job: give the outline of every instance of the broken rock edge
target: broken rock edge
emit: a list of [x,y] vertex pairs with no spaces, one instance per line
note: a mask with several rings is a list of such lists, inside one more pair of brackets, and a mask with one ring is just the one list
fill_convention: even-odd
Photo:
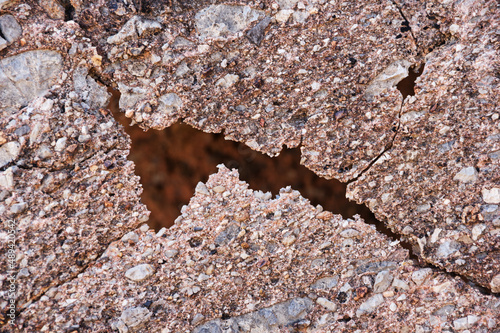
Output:
[[[419,254],[414,254],[411,248],[412,245],[417,247],[418,243],[411,237],[406,237],[399,233],[388,224],[385,216],[380,216],[373,212],[377,220],[384,224],[384,226],[390,230],[395,237],[399,236],[398,240],[410,253],[410,255],[415,255],[421,263],[426,263],[421,267],[432,267],[446,274],[449,274],[454,277],[457,276],[483,294],[494,295],[500,298],[500,294],[494,293],[486,286],[481,286],[471,281],[466,277],[459,274],[453,271],[449,271],[437,264],[423,257]],[[429,54],[438,49],[447,46],[454,39],[450,36],[446,34],[444,42],[437,45],[430,51],[426,53],[419,49],[418,42],[411,26],[412,23],[408,20],[404,14],[404,10],[395,0],[390,1],[398,10],[403,20],[409,24],[411,36],[415,44],[417,53],[417,57],[420,61],[410,65],[410,69],[413,66],[419,66],[426,63],[425,59]],[[395,132],[393,136],[382,152],[370,161],[367,166],[351,179],[346,182],[347,185],[356,181],[363,175],[369,171],[371,167],[379,161],[386,153],[391,151],[395,140],[400,131],[401,121],[401,113],[405,104],[405,101],[401,93],[401,100],[397,117],[398,121]],[[118,85],[111,77],[105,76],[96,71],[92,71],[92,76],[95,80],[110,89],[117,89]],[[91,38],[91,43],[96,47],[98,54],[102,56],[103,63],[111,63],[105,52],[101,53],[95,40]],[[210,132],[194,126],[186,122],[190,126],[206,133],[217,134],[224,134],[225,127],[221,132]],[[393,239],[393,236],[389,235],[374,224],[371,224],[375,226],[377,231]],[[302,133],[297,146],[288,148],[302,148]],[[184,123],[185,117],[180,117],[175,123]],[[365,202],[356,202],[364,205],[369,209]],[[85,27],[80,26],[83,31],[86,31]],[[416,91],[414,97],[419,96]],[[313,172],[307,165],[303,165]],[[398,83],[392,88],[396,89]],[[402,78],[400,82],[409,76]]]

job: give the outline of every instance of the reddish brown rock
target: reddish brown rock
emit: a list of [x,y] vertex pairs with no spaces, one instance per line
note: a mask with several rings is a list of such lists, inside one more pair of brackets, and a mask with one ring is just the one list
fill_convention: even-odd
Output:
[[250,190],[244,182],[239,181],[237,172],[221,166],[219,173],[211,176],[207,184],[199,183],[194,196],[172,228],[156,233],[144,226],[110,245],[104,254],[75,279],[51,290],[20,314],[19,327],[27,331],[52,331],[79,330],[85,332],[107,331],[111,327],[121,332],[174,332],[178,331],[215,332],[231,327],[235,331],[273,331],[300,328],[307,332],[335,331],[352,332],[358,330],[409,332],[430,330],[469,329],[479,332],[498,330],[499,308],[495,297],[482,295],[456,278],[429,268],[422,270],[409,261],[407,252],[358,218],[345,220],[340,217],[313,207],[295,191],[284,188],[275,200],[265,193]]

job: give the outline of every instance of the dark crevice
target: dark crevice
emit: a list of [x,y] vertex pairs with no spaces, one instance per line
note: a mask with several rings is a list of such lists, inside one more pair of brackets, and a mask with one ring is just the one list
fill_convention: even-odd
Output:
[[75,9],[71,3],[71,1],[69,0],[61,0],[60,3],[63,7],[65,11],[65,14],[64,21],[70,21],[74,19],[75,11]]
[[398,83],[396,87],[399,90],[403,97],[403,102],[407,96],[415,96],[415,81],[423,72],[425,65],[424,63],[420,64],[421,65],[415,64],[409,68],[409,75]]
[[141,177],[141,182],[144,190],[142,200],[151,212],[149,225],[157,230],[163,227],[170,227],[179,215],[181,207],[189,202],[198,181],[206,182],[209,176],[217,171],[216,165],[223,163],[229,168],[237,168],[241,179],[247,182],[251,189],[278,194],[280,189],[290,185],[293,189],[297,190],[314,205],[320,205],[326,210],[336,214],[341,214],[345,219],[359,213],[366,223],[375,226],[376,230],[393,240],[399,240],[402,247],[408,250],[411,259],[417,259],[409,243],[403,240],[377,219],[365,205],[349,201],[346,197],[347,184],[334,180],[329,180],[319,177],[311,171],[300,164],[301,154],[299,149],[284,149],[278,157],[272,158],[251,149],[244,144],[225,140],[222,134],[207,134],[184,124],[178,123],[162,131],[150,130],[146,133],[136,126],[130,126],[130,121],[119,111],[118,104],[120,94],[117,90],[109,89],[113,97],[109,106],[118,122],[122,124],[132,140],[132,147],[129,157],[136,165],[136,174]]
[[356,204],[345,197],[346,185],[336,180],[327,180],[318,176],[300,164],[301,154],[299,148],[283,150],[278,157],[273,158],[255,151],[242,143],[225,140],[223,134],[208,134],[179,122],[161,131],[151,130],[145,132],[137,126],[130,126],[130,121],[118,109],[119,91],[111,89],[113,97],[109,106],[115,117],[125,128],[132,140],[132,147],[129,157],[136,165],[136,174],[141,177],[141,181],[144,191],[141,198],[151,212],[149,225],[157,230],[163,227],[169,227],[180,214],[181,207],[189,202],[199,181],[206,182],[210,175],[217,172],[217,165],[223,163],[229,168],[237,168],[241,179],[247,182],[252,190],[259,190],[277,195],[280,189],[289,186],[298,191],[314,205],[321,205],[325,210],[348,217],[358,214],[368,223],[375,225],[383,230],[384,226],[365,205]]
[[403,26],[404,24],[404,29],[401,31],[404,32],[403,30],[408,31],[409,31],[415,43],[416,46],[418,44],[417,39],[413,33],[411,26],[409,21],[404,14],[402,8],[394,1],[393,0],[394,7],[395,5],[404,21]]

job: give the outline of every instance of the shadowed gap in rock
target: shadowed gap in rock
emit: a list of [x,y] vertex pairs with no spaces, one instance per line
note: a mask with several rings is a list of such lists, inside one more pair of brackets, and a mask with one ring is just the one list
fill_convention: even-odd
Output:
[[[151,212],[149,225],[156,230],[171,226],[180,213],[181,206],[188,204],[198,181],[206,182],[211,174],[216,173],[218,164],[223,163],[229,168],[238,169],[241,179],[248,183],[252,190],[270,191],[274,195],[278,194],[280,189],[289,186],[298,191],[314,205],[320,205],[326,210],[336,214],[340,214],[345,218],[358,214],[368,223],[375,226],[377,230],[395,240],[400,238],[378,220],[367,207],[348,200],[346,196],[346,185],[336,180],[329,180],[319,177],[300,163],[300,149],[284,149],[279,156],[273,158],[255,151],[241,143],[225,140],[222,134],[208,134],[181,123],[177,123],[162,131],[152,130],[145,132],[137,126],[130,126],[130,120],[118,109],[119,94],[117,90],[109,89],[113,96],[109,106],[116,120],[122,124],[133,142],[129,158],[136,164],[136,174],[140,176],[143,189],[142,200]],[[411,252],[410,246],[404,242],[402,245]]]
[[409,75],[397,84],[397,88],[401,93],[403,97],[403,101],[405,100],[407,96],[414,96],[415,94],[415,82],[416,80],[423,72],[425,64],[424,63],[420,64],[421,65],[416,64],[410,67],[408,73],[409,71]]

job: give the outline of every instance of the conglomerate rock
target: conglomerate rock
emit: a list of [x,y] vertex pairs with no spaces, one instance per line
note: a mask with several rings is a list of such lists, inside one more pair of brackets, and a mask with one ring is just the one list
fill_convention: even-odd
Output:
[[296,191],[286,188],[274,199],[267,193],[250,190],[247,184],[239,180],[237,172],[221,166],[218,173],[210,177],[207,184],[199,183],[194,196],[172,228],[160,230],[157,234],[145,225],[111,244],[103,255],[83,273],[69,282],[53,288],[21,314],[19,325],[27,331],[68,331],[103,332],[112,327],[121,332],[259,332],[300,330],[305,332],[346,331],[375,331],[418,332],[452,329],[456,331],[470,329],[476,332],[493,331],[500,328],[498,320],[500,313],[497,297],[482,295],[461,280],[430,268],[421,269],[412,264],[406,251],[357,217],[345,220],[310,204]]
[[[421,270],[408,260],[405,252],[359,220],[343,220],[310,207],[296,192],[285,190],[275,201],[258,192],[249,191],[227,169],[211,179],[207,188],[202,185],[175,227],[158,235],[135,229],[149,214],[139,200],[141,187],[127,159],[129,142],[105,108],[109,98],[104,83],[119,89],[121,109],[143,128],[163,128],[181,120],[207,132],[223,132],[228,139],[244,142],[253,149],[276,156],[283,146],[302,148],[302,163],[321,176],[350,182],[348,196],[369,206],[384,223],[419,247],[423,260],[466,277],[496,293],[500,291],[499,208],[499,115],[498,4],[494,1],[360,1],[289,0],[240,2],[196,1],[45,0],[41,1],[0,1],[0,218],[4,226],[0,233],[4,245],[9,240],[7,226],[15,225],[18,327],[19,331],[110,331],[110,325],[121,332],[164,328],[216,332],[224,326],[265,330],[288,326],[306,330],[382,330],[423,332],[434,329],[489,331],[497,330],[498,304],[494,296],[482,296],[459,280],[435,269]],[[411,70],[424,64],[424,70],[416,82],[415,95],[403,100],[396,86]],[[7,261],[0,261],[1,309],[9,309]],[[311,286],[323,277],[328,290]],[[254,209],[241,217],[234,214],[247,208]],[[1,247],[2,258],[7,258],[7,247]]]
[[489,6],[467,3],[454,6],[455,16],[452,25],[453,39],[449,42],[426,56],[424,73],[417,79],[415,95],[408,98],[402,108],[400,129],[390,149],[360,178],[348,185],[348,197],[364,203],[379,217],[385,220],[396,233],[406,235],[419,245],[421,256],[428,261],[472,279],[496,292],[500,292],[500,171],[500,134],[499,109],[500,80],[499,35],[500,12],[494,8],[498,5],[490,2]]

